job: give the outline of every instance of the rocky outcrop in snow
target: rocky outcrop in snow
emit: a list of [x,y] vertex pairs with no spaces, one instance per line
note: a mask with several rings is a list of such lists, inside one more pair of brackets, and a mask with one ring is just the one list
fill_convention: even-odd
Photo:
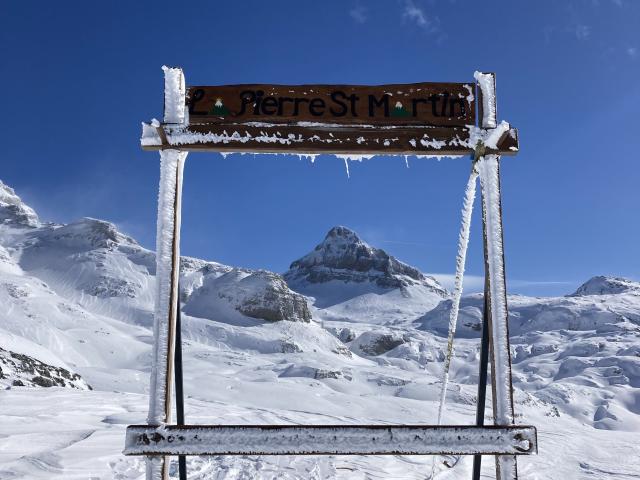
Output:
[[305,297],[290,290],[282,277],[275,273],[262,270],[254,271],[239,269],[234,269],[220,275],[218,271],[203,277],[201,286],[192,292],[183,310],[186,314],[202,318],[221,320],[230,307],[245,316],[274,322],[283,320],[299,322],[310,322],[311,314]]
[[244,278],[237,286],[241,289],[248,287],[244,296],[239,302],[237,310],[250,317],[264,319],[268,321],[279,321],[283,320],[309,322],[312,318],[305,297],[290,290],[282,277],[274,273],[266,271],[258,271]]
[[359,283],[366,282],[371,282],[384,289],[390,289],[401,288],[416,284],[427,285],[435,292],[443,296],[448,292],[438,284],[436,280],[425,275],[415,268],[401,262],[381,249],[370,246],[360,239],[355,232],[344,226],[336,226],[329,231],[323,241],[310,253],[292,263],[289,270],[284,276],[288,283],[295,285],[303,283],[313,284],[330,282],[334,280]]
[[13,386],[42,387],[64,387],[85,390],[89,390],[92,388],[77,374],[71,372],[65,368],[53,366],[40,361],[30,356],[0,348],[0,385],[7,387]]
[[32,208],[25,204],[12,188],[0,181],[0,224],[7,224],[31,227],[37,227],[40,223],[37,214]]
[[385,333],[368,331],[357,337],[350,345],[350,349],[356,353],[367,356],[376,356],[384,354],[405,343],[408,341],[408,337],[396,332]]

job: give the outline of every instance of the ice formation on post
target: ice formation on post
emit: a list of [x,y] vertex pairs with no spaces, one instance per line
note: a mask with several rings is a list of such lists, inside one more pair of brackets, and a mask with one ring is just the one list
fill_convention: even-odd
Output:
[[167,364],[170,354],[170,349],[174,348],[173,342],[169,335],[169,318],[175,319],[176,297],[177,292],[178,270],[173,271],[174,257],[179,259],[180,208],[182,184],[182,173],[187,152],[182,152],[175,150],[164,150],[160,152],[161,160],[156,246],[156,280],[157,284],[155,301],[154,322],[154,349],[153,353],[148,424],[159,425],[171,420],[165,416],[170,396],[171,379],[167,377],[167,371],[171,371]]
[[185,98],[186,92],[184,75],[181,69],[164,66],[162,67],[165,77],[164,102],[164,122],[180,124],[186,123],[186,109]]
[[163,478],[164,463],[164,457],[158,456],[147,456],[145,460],[146,466],[146,480],[155,480]]
[[[182,152],[175,150],[162,150],[160,154],[161,160],[156,243],[156,287],[154,307],[154,342],[152,352],[152,365],[150,382],[148,423],[152,425],[161,425],[171,421],[171,398],[173,378],[173,370],[170,364],[174,356],[175,342],[175,322],[178,305],[178,286],[179,268],[172,267],[179,264],[179,249],[180,239],[182,175],[187,152]],[[168,462],[162,457],[146,457],[146,480],[155,480],[168,477]]]
[[[467,184],[463,204],[461,225],[458,242],[458,250],[456,260],[456,269],[454,290],[449,318],[448,333],[447,350],[443,372],[442,382],[438,413],[437,425],[441,425],[446,399],[446,395],[448,384],[450,366],[453,355],[453,344],[457,323],[460,301],[462,294],[464,271],[470,230],[472,211],[476,193],[476,187],[478,172],[474,165]],[[431,478],[435,476],[435,456],[432,463]]]
[[476,71],[474,77],[477,81],[482,94],[483,111],[482,128],[495,128],[497,125],[497,116],[495,88],[495,75],[491,73],[484,73]]
[[[495,421],[497,425],[509,425],[514,423],[514,411],[512,391],[511,364],[506,297],[506,286],[504,274],[503,237],[502,229],[498,155],[487,155],[478,161],[478,169],[481,183],[487,242],[487,259],[489,274],[490,303],[492,322],[491,335],[492,347],[492,364],[494,379],[494,397],[493,395]],[[498,479],[508,479],[517,478],[516,459],[512,456],[501,455],[497,457]]]
[[478,173],[474,165],[466,187],[462,211],[462,219],[458,242],[458,250],[456,260],[456,266],[455,283],[449,320],[447,350],[443,374],[437,425],[441,424],[446,397],[446,393],[448,384],[450,366],[453,355],[453,344],[457,323],[460,301],[462,294],[464,273],[469,237],[473,205],[475,198]]

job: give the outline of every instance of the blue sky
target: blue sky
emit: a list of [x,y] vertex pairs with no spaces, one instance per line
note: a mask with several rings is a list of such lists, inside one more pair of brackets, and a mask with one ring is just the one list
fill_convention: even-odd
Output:
[[[0,6],[0,80],[2,145],[0,178],[15,188],[47,221],[68,222],[85,215],[109,220],[150,248],[154,246],[159,155],[139,149],[140,122],[162,116],[162,64],[183,66],[189,84],[278,83],[406,83],[424,81],[472,81],[474,69],[497,72],[499,117],[520,128],[521,152],[517,157],[505,158],[502,163],[507,271],[510,291],[531,294],[564,294],[594,274],[610,274],[640,278],[638,206],[640,199],[637,141],[640,135],[640,2],[633,0],[498,1],[494,2],[407,0],[368,1],[328,0],[321,2],[304,1],[164,2],[3,2]],[[223,157],[212,153],[189,154],[185,179],[182,253],[240,266],[285,271],[289,263],[314,247],[332,225],[342,224],[357,230],[365,240],[428,272],[453,272],[463,190],[470,166],[468,159],[422,160],[382,157],[351,165],[348,179],[342,161],[332,157],[319,157],[314,164],[296,157],[253,155]],[[468,274],[482,275],[480,222],[476,214],[472,228]]]

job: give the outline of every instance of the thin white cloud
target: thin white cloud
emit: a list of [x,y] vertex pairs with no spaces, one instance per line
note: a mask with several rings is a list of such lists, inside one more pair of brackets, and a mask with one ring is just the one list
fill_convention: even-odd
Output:
[[434,36],[437,43],[440,44],[446,40],[447,34],[442,30],[439,17],[435,16],[431,16],[418,4],[413,0],[403,0],[402,18],[405,23],[411,23],[430,35]]
[[583,24],[577,24],[572,28],[573,32],[578,40],[586,40],[589,38],[591,31],[591,27],[587,25]]
[[380,240],[379,243],[392,244],[410,246],[415,246],[426,247],[430,246],[428,243],[420,242],[403,241],[387,240]]
[[368,12],[366,8],[362,6],[356,6],[349,11],[349,14],[356,23],[363,24],[367,21],[368,17]]
[[[507,284],[509,292],[518,291],[522,289],[530,290],[535,289],[542,288],[566,286],[568,287],[576,284],[576,282],[564,281],[544,281],[528,280],[508,279]],[[477,293],[484,291],[484,276],[464,274],[463,291],[464,294]],[[450,291],[453,291],[455,284],[455,275],[446,273],[428,273],[432,276],[442,285]]]
[[626,50],[627,55],[632,58],[636,58],[638,53],[638,51],[636,47],[628,47]]
[[417,25],[424,28],[428,28],[430,25],[428,18],[423,9],[419,7],[411,0],[406,0],[403,12],[403,18],[407,19],[414,22]]
[[[484,288],[484,276],[469,275],[465,273],[463,284],[463,290],[465,294],[482,292]],[[432,276],[443,286],[449,291],[453,291],[455,286],[455,274],[437,273],[428,273]]]

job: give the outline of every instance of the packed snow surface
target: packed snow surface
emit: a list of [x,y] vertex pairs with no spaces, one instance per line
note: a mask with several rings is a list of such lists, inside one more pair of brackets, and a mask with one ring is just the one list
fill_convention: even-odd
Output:
[[[295,262],[285,275],[286,289],[279,277],[183,256],[181,263],[186,421],[196,424],[435,424],[452,299],[435,280],[364,242],[350,229],[339,227],[313,251]],[[0,346],[3,358],[24,366],[14,371],[2,364],[0,406],[0,479],[128,480],[144,478],[144,459],[122,455],[127,424],[145,424],[148,411],[156,264],[155,255],[110,223],[94,219],[82,219],[67,225],[33,222],[27,206],[12,192],[0,223]],[[625,480],[639,478],[640,382],[640,284],[631,280],[596,276],[572,295],[556,298],[508,296],[516,422],[538,427],[539,456],[518,458],[521,479],[602,479]],[[189,479],[425,479],[430,471],[431,456],[333,456],[193,457],[189,460]],[[462,296],[447,399],[447,424],[474,423],[482,295]],[[447,456],[436,459],[436,479],[470,479],[472,458]],[[247,316],[237,309],[247,301],[274,313],[284,304],[282,321]],[[218,279],[224,298],[210,299],[206,292]],[[45,371],[57,385],[47,387],[31,380]],[[303,321],[304,305],[295,306],[294,294],[305,295],[310,319]],[[488,457],[483,463],[483,478],[490,478],[496,464]],[[19,378],[26,386],[12,385]]]

